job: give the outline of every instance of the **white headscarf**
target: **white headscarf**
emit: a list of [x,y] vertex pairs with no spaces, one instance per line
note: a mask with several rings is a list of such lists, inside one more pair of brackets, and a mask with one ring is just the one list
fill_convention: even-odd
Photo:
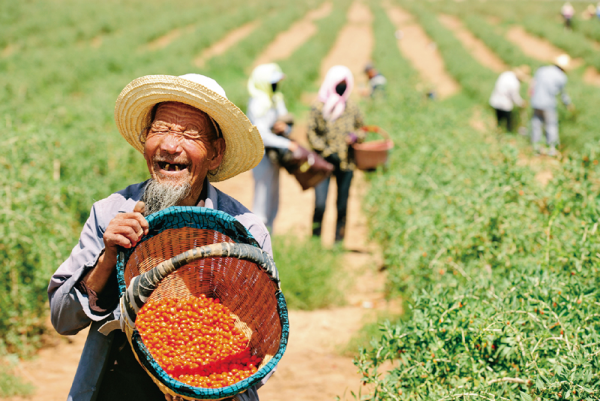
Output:
[[257,117],[261,117],[279,100],[283,100],[283,95],[279,92],[273,93],[272,84],[280,81],[284,76],[284,75],[280,67],[274,63],[269,64],[263,64],[256,67],[251,74],[250,78],[247,85],[250,97],[253,99],[253,111]]
[[[318,99],[324,103],[323,112],[323,116],[326,121],[334,121],[341,116],[345,110],[347,98],[348,99],[353,88],[353,74],[346,66],[338,65],[330,68],[322,84],[318,93]],[[345,92],[340,96],[336,91],[336,86],[345,80],[347,86]]]

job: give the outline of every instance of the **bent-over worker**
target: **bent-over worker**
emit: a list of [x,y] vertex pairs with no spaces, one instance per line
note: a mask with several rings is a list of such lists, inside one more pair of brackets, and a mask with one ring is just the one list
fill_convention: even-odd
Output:
[[531,106],[533,109],[533,116],[531,122],[531,139],[535,150],[539,153],[542,151],[539,143],[542,137],[542,130],[544,130],[548,147],[548,155],[553,157],[556,153],[556,147],[560,143],[559,138],[557,105],[556,96],[560,94],[562,102],[569,110],[573,111],[574,107],[565,89],[568,79],[565,71],[568,67],[570,63],[570,57],[564,53],[555,59],[555,64],[541,67],[537,70],[533,78],[531,88]]

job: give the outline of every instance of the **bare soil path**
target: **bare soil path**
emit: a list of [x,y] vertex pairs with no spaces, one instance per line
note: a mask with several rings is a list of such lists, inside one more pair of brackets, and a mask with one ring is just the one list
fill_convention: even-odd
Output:
[[193,32],[195,25],[191,25],[184,27],[175,29],[149,43],[145,46],[146,50],[150,50],[151,51],[161,49],[166,47],[172,42],[183,34],[187,34]]
[[398,40],[398,46],[403,55],[411,62],[413,66],[419,73],[423,81],[435,91],[440,100],[456,94],[460,89],[460,85],[450,75],[445,69],[445,64],[443,59],[437,50],[435,43],[429,38],[423,28],[417,24],[413,16],[402,8],[388,4],[386,10],[389,17],[398,30],[396,33]]
[[194,65],[200,68],[204,66],[208,60],[224,53],[230,48],[249,35],[260,25],[260,21],[253,21],[231,31],[224,37],[202,52],[198,57],[194,59]]
[[[357,285],[348,291],[347,306],[310,312],[290,311],[291,333],[287,351],[278,367],[278,371],[260,391],[261,400],[266,401],[334,400],[338,395],[350,400],[350,391],[357,392],[360,386],[360,379],[350,357],[340,356],[340,350],[363,324],[374,319],[378,311],[392,307],[385,300],[383,291],[385,276],[377,270],[382,263],[380,253],[376,246],[367,240],[367,221],[362,212],[361,201],[368,191],[367,184],[362,173],[357,171],[351,190],[349,204],[349,217],[345,248],[351,250],[344,257],[344,271]],[[87,333],[81,333],[71,338],[57,338],[55,345],[40,351],[35,359],[21,363],[18,371],[23,378],[36,384],[38,390],[28,401],[61,401],[65,399],[74,375]],[[356,3],[350,8],[348,25],[344,28],[330,54],[322,63],[322,70],[326,71],[331,65],[346,64],[358,77],[362,76],[362,68],[370,58],[373,45],[371,26],[372,17],[369,9],[364,4]],[[280,209],[275,225],[276,233],[289,233],[304,237],[310,236],[310,225],[314,203],[314,190],[303,191],[292,176],[282,171],[280,192],[281,196]],[[254,183],[251,172],[247,172],[215,186],[232,196],[251,209]],[[324,224],[323,241],[326,246],[333,243],[335,214],[335,183],[332,182]],[[306,138],[306,123],[298,123],[292,136],[305,144]],[[244,26],[242,31],[237,30],[235,37],[245,36],[257,26],[250,24]],[[9,401],[24,401],[19,398],[13,398]]]
[[447,28],[451,30],[463,45],[479,63],[495,72],[500,73],[507,70],[508,66],[491,50],[479,39],[468,30],[464,26],[461,20],[455,16],[449,15],[440,15],[439,18],[440,22]]
[[[567,52],[556,47],[546,40],[533,35],[529,33],[521,26],[513,26],[506,32],[506,38],[518,47],[528,56],[537,60],[543,61],[551,63],[559,56]],[[570,69],[577,68],[583,64],[583,60],[579,59],[572,59]]]
[[316,9],[309,11],[303,18],[292,25],[288,30],[277,35],[274,41],[258,56],[253,65],[254,66],[286,59],[293,54],[293,52],[301,46],[311,37],[317,32],[317,26],[313,23],[318,20],[327,17],[331,12],[334,5],[330,2],[326,2]]
[[587,67],[583,76],[584,81],[595,86],[600,86],[600,72],[598,72],[595,68],[590,66],[591,67]]
[[[288,400],[334,400],[336,395],[350,397],[350,391],[358,392],[360,380],[351,358],[339,355],[339,350],[363,324],[375,318],[376,311],[390,307],[384,299],[383,289],[385,277],[376,270],[381,263],[380,251],[367,240],[368,227],[361,206],[361,200],[368,190],[362,172],[357,172],[350,192],[347,234],[344,247],[353,251],[344,256],[345,272],[357,282],[356,288],[349,291],[346,307],[307,312],[290,311],[291,334],[287,351],[279,365],[277,372],[260,392],[261,400],[271,401]],[[321,79],[331,66],[339,64],[348,66],[353,72],[358,82],[366,82],[362,69],[370,59],[374,41],[371,28],[372,16],[368,7],[356,1],[348,11],[348,22],[340,32],[334,46],[321,63]],[[280,208],[274,229],[276,233],[290,233],[303,237],[309,236],[314,203],[314,190],[303,191],[294,178],[285,172],[280,173]],[[240,176],[222,183],[219,188],[235,196],[250,207],[252,202],[253,180],[250,173]],[[331,245],[334,237],[335,211],[335,183],[332,181],[324,220],[323,239],[324,245]],[[306,125],[301,123],[296,125],[292,136],[302,143],[306,143]]]

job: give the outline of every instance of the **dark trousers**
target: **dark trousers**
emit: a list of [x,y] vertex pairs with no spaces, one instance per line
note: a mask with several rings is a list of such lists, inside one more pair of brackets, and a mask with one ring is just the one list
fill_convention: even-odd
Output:
[[99,387],[97,401],[141,400],[150,401],[164,401],[165,397],[158,387],[143,369],[136,359],[124,333],[120,330],[115,332],[115,337],[113,341],[108,359],[105,373]]
[[513,120],[512,111],[505,111],[503,110],[495,109],[497,120],[497,126],[500,128],[505,119],[506,123],[507,131],[512,132],[513,132]]
[[[337,215],[335,241],[338,242],[344,240],[347,215],[347,209],[350,187],[353,176],[353,171],[343,171],[339,169],[340,163],[339,158],[335,155],[324,158],[335,166],[332,176],[336,178],[337,192],[337,199],[336,203],[337,209]],[[322,222],[325,211],[330,180],[329,176],[315,187],[315,208],[313,218],[313,236],[321,236]]]

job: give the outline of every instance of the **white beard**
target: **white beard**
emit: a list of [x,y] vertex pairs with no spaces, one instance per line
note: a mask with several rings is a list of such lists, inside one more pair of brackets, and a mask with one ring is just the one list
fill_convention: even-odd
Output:
[[169,182],[161,183],[153,179],[151,179],[146,186],[142,200],[145,204],[144,217],[172,206],[175,206],[191,194],[191,185],[189,181],[187,181],[179,185],[175,185]]

